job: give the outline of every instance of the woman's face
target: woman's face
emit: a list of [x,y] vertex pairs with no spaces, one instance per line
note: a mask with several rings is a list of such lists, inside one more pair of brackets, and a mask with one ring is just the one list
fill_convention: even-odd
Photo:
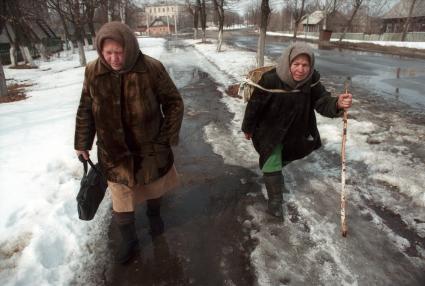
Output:
[[310,66],[310,60],[308,56],[304,54],[301,54],[296,57],[292,62],[290,66],[290,71],[294,80],[297,81],[301,81],[307,77],[309,75],[311,67]]
[[121,45],[121,44],[115,41],[110,39],[106,39],[103,43],[102,50],[102,55],[107,63],[112,67],[112,69],[117,71],[121,70],[124,64],[124,49]]

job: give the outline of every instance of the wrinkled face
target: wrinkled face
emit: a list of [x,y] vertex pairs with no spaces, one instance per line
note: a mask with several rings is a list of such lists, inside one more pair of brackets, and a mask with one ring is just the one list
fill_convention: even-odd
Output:
[[311,67],[310,66],[310,60],[308,56],[304,54],[300,54],[302,55],[297,56],[292,62],[290,66],[290,71],[294,80],[297,81],[301,81],[307,77],[309,75]]
[[121,70],[124,64],[124,50],[123,46],[119,43],[115,41],[110,39],[106,39],[103,43],[102,50],[102,55],[106,61],[112,68],[112,69],[117,71]]

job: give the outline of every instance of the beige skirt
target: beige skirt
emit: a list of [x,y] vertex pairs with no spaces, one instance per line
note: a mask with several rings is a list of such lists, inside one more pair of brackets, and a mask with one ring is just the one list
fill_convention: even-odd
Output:
[[150,199],[155,199],[163,196],[167,192],[180,186],[180,178],[174,165],[173,165],[171,169],[162,177],[152,183],[145,185],[137,184],[131,188],[123,184],[108,181],[108,187],[111,194],[113,210],[116,212],[130,212],[134,211],[136,205]]

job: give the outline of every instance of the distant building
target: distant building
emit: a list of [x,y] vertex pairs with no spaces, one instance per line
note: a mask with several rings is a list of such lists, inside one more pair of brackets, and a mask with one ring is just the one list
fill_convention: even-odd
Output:
[[178,17],[179,14],[183,13],[186,9],[184,5],[174,4],[168,4],[164,3],[166,4],[162,4],[150,5],[145,7],[145,13],[151,17],[151,18],[166,17]]
[[[383,19],[384,31],[388,33],[398,33],[402,32],[407,19],[408,18],[409,10],[413,0],[401,0],[389,11],[384,15]],[[425,32],[425,1],[421,0],[417,0],[411,15],[411,21],[408,32]]]
[[302,31],[307,32],[319,32],[324,29],[333,31],[334,32],[342,32],[347,22],[346,18],[340,13],[336,11],[326,16],[324,11],[318,10],[306,16],[300,23]]
[[178,33],[179,28],[185,28],[193,23],[192,18],[188,11],[187,7],[184,5],[174,3],[171,1],[162,1],[161,3],[153,5],[148,5],[144,7],[144,23],[139,23],[140,26],[144,25],[149,26],[151,22],[157,19],[160,19],[166,23],[167,23],[167,30],[169,25],[173,26],[173,31],[177,30]]
[[166,23],[168,22],[162,18],[158,18],[151,22],[150,24],[146,31],[150,36],[165,36],[171,34],[175,32],[175,26],[170,23]]

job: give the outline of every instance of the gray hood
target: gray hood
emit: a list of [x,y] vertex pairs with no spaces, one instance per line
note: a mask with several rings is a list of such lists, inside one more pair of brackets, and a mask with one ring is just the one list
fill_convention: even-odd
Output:
[[[314,67],[315,59],[314,54],[312,50],[309,45],[303,42],[295,42],[286,48],[278,60],[276,70],[278,77],[292,88],[295,89],[302,87],[305,83],[309,81],[314,71]],[[302,54],[306,54],[310,59],[310,72],[308,76],[303,80],[298,82],[294,80],[290,71],[290,66],[292,62],[295,58]]]

